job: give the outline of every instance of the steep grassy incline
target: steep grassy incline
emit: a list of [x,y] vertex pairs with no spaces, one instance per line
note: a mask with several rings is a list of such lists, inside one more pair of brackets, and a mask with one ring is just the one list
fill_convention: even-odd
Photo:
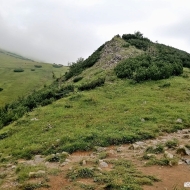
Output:
[[189,111],[190,113],[189,96],[190,70],[185,68],[185,78],[180,76],[162,80],[145,82],[141,84],[131,84],[130,80],[125,80],[115,79],[112,83],[106,82],[104,86],[90,91],[78,92],[72,93],[67,97],[55,102],[48,106],[36,108],[33,112],[27,114],[21,119],[0,130],[0,147],[1,151],[4,156],[11,154],[15,158],[29,158],[36,154],[50,154],[64,151],[73,152],[77,150],[87,150],[91,149],[95,146],[105,146],[123,143],[129,143],[150,138],[154,138],[165,132],[173,132],[180,129],[189,127],[190,120]]
[[[30,93],[34,90],[41,88],[45,85],[51,84],[55,79],[53,79],[53,75],[54,73],[55,77],[59,77],[65,73],[67,69],[67,67],[63,67],[57,68],[50,64],[43,63],[39,63],[15,54],[2,50],[0,50],[0,89],[1,87],[0,96],[0,107],[16,99],[20,96],[26,95]],[[24,71],[22,72],[14,72],[14,70],[17,71]]]

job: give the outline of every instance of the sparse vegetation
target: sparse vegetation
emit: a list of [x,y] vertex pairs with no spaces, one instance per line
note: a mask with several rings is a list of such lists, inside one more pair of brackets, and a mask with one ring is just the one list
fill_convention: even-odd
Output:
[[20,68],[16,68],[18,69],[14,69],[14,72],[24,72],[24,69]]
[[34,67],[38,68],[42,68],[42,65],[34,65]]
[[165,143],[165,145],[169,148],[176,148],[178,145],[178,140],[176,139],[172,139],[174,140],[170,140]]
[[161,144],[159,144],[157,145],[153,147],[154,146],[150,146],[146,149],[146,153],[150,153],[159,154],[164,152],[164,146]]
[[102,86],[105,82],[105,78],[98,78],[98,79],[85,84],[80,85],[78,88],[80,91],[93,89],[99,86]]
[[146,166],[156,165],[165,166],[174,166],[178,164],[178,159],[176,158],[167,158],[163,157],[159,159],[155,158],[151,158],[146,164]]
[[69,173],[68,171],[67,177],[72,180],[76,180],[78,178],[90,178],[94,177],[94,171],[95,170],[84,167],[78,167],[80,168],[75,168],[75,169],[70,171]]
[[77,76],[79,77],[75,77],[73,80],[73,82],[77,82],[83,79],[83,77],[81,76]]
[[64,66],[60,64],[55,64],[54,62],[53,67],[56,68],[60,68]]

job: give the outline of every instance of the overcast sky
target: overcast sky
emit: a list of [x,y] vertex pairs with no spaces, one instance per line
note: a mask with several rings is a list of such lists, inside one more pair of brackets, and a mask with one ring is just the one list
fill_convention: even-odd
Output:
[[70,62],[74,62],[80,57],[86,58],[101,45],[105,42],[110,40],[114,36],[118,34],[122,35],[139,31],[146,37],[153,41],[155,41],[181,49],[190,53],[190,11],[189,0],[0,0],[0,48],[7,50],[41,61],[52,63],[57,63],[66,65]]

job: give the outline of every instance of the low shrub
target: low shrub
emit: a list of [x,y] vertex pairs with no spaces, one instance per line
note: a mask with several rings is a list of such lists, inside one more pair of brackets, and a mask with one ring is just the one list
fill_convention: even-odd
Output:
[[83,84],[77,88],[81,91],[86,90],[90,90],[95,88],[99,86],[102,86],[105,82],[105,78],[100,78],[98,79],[93,81],[89,83]]
[[76,180],[78,178],[90,178],[94,177],[94,170],[89,168],[83,167],[78,167],[80,168],[76,168],[68,172],[67,177],[71,179],[72,180]]
[[83,77],[81,76],[77,76],[79,77],[75,77],[73,80],[73,82],[77,82],[83,79]]
[[3,88],[0,88],[0,92],[3,91]]
[[9,104],[6,104],[4,107],[0,108],[0,128],[1,128],[6,125],[7,125],[13,121],[14,121],[21,117],[26,113],[39,106],[44,106],[50,104],[54,101],[59,99],[65,96],[69,93],[74,91],[74,86],[70,85],[62,87],[63,88],[58,88],[57,84],[53,84],[51,85],[33,93],[26,97],[21,97],[19,98],[15,101]]
[[157,144],[159,145],[147,147],[146,152],[146,153],[150,153],[159,154],[164,152],[164,146],[161,144]]
[[60,68],[64,66],[60,64],[55,64],[55,62],[52,66],[55,68]]
[[18,69],[14,69],[14,72],[23,72],[25,70],[21,68],[16,68]]
[[9,136],[8,133],[9,132],[3,132],[5,133],[1,133],[0,136],[0,140],[7,138]]
[[41,66],[43,65],[34,65],[34,67],[39,68],[43,67]]
[[163,157],[159,159],[155,158],[152,159],[146,163],[146,166],[156,165],[165,166],[173,166],[178,164],[178,159],[176,158],[167,158]]
[[35,71],[35,69],[31,69],[31,71]]
[[171,76],[176,75],[180,75],[183,71],[183,67],[180,61],[178,62],[172,62],[166,61],[161,58],[153,58],[148,55],[141,55],[134,58],[129,58],[119,63],[114,69],[117,76],[117,77],[122,78],[127,78],[132,79],[138,82],[148,80],[157,80],[169,78]]
[[53,154],[46,157],[46,161],[51,162],[62,162],[60,163],[64,162],[68,155],[69,154],[58,153],[60,154]]
[[171,84],[172,83],[168,82],[166,83],[165,83],[161,85],[158,86],[161,88],[166,88],[171,86]]
[[169,148],[176,148],[178,145],[179,144],[177,139],[172,139],[174,140],[169,140],[164,144]]

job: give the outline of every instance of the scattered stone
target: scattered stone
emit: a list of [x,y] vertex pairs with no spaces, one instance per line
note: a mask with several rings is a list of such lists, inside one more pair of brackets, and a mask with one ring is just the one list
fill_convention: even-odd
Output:
[[166,158],[174,159],[172,158],[174,157],[173,154],[170,153],[166,151],[165,150],[164,154]]
[[186,147],[184,147],[185,151],[186,154],[189,155],[190,155],[190,149],[189,149]]
[[179,118],[175,121],[178,123],[182,123],[183,122],[182,119]]
[[141,118],[141,122],[145,122],[145,119],[143,118]]
[[67,156],[69,156],[69,153],[64,151],[60,154]]
[[102,152],[107,150],[107,148],[105,147],[96,147],[94,148],[98,151],[96,152]]
[[190,135],[186,134],[184,134],[182,138],[185,139],[190,139]]
[[[113,150],[109,150],[109,153],[114,155],[115,153],[115,151]],[[118,150],[117,151],[118,153]]]
[[178,165],[181,165],[185,163],[181,160],[179,160],[178,163]]
[[60,166],[62,167],[68,164],[68,162],[63,162]]
[[40,119],[34,118],[32,118],[31,121],[38,121]]
[[86,165],[87,164],[85,159],[84,161],[83,159],[82,164],[82,165]]
[[143,146],[147,143],[140,141],[134,143],[141,146]]
[[185,162],[186,164],[190,165],[190,159],[185,158],[181,158],[181,160]]
[[128,148],[131,150],[141,150],[146,148],[146,143],[140,141],[138,142],[137,142],[133,144]]
[[188,134],[190,132],[189,129],[183,129],[182,132],[184,134]]
[[146,156],[149,158],[155,157],[157,155],[153,154],[147,154]]
[[29,172],[29,176],[30,178],[34,178],[43,177],[41,176],[45,175],[46,172],[42,170],[40,170],[36,172]]
[[69,159],[65,159],[65,162],[71,162],[71,160]]
[[16,165],[12,165],[11,169],[16,169]]
[[123,148],[121,147],[117,147],[116,151],[118,152],[122,152]]
[[177,150],[177,154],[186,155],[190,155],[190,149],[189,149],[183,145],[180,145],[178,149]]
[[99,160],[100,163],[99,164],[100,167],[103,168],[107,168],[108,166],[108,164],[102,160]]
[[45,158],[41,158],[43,157],[40,155],[35,155],[34,157],[34,161],[36,164],[40,164],[40,163],[44,162]]
[[186,159],[185,161],[189,166],[190,164],[190,159]]

